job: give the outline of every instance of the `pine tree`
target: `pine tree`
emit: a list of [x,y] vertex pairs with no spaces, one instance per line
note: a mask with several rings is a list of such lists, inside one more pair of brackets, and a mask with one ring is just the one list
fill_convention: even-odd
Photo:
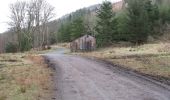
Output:
[[129,41],[128,26],[129,28],[128,21],[127,13],[124,9],[123,11],[119,12],[116,17],[117,25],[116,24],[117,36],[117,41]]
[[159,19],[159,12],[158,5],[156,4],[152,4],[152,1],[150,0],[144,0],[144,11],[145,9],[148,15],[148,25],[150,29],[149,28],[150,35],[154,35],[152,34],[156,32],[154,32],[154,27],[155,27],[157,22]]
[[162,24],[170,23],[170,8],[169,4],[170,6],[170,1],[168,2],[163,2],[159,7],[160,12],[160,16]]
[[58,35],[58,40],[61,42],[70,42],[80,37],[85,34],[87,34],[88,29],[87,31],[85,25],[84,20],[85,22],[84,16],[85,10],[83,9],[81,10],[79,10],[72,15],[70,14],[69,18],[68,19],[66,18],[65,22],[62,22],[61,26],[58,31],[57,33]]
[[131,36],[130,40],[131,39],[130,41],[134,43],[140,44],[141,43],[146,42],[149,34],[149,28],[150,30],[149,23],[149,16],[146,10],[145,9],[145,1],[141,0],[128,0],[128,18],[129,18],[128,22],[129,28],[128,26],[129,32],[128,30],[129,34],[130,38]]
[[83,19],[84,18],[80,17],[76,19],[72,22],[71,27],[71,40],[77,39],[78,38],[85,34],[86,34],[86,32],[84,24]]
[[112,8],[112,3],[108,1],[104,1],[100,8],[97,12],[97,19],[98,17],[97,23],[95,29],[97,33],[97,43],[98,47],[100,47],[108,45],[111,43],[112,43],[112,41],[114,37],[114,30],[115,32],[114,25],[114,14]]
[[71,30],[70,32],[70,25],[72,24],[68,23],[64,25],[62,24],[58,32],[58,38],[59,42],[70,42],[71,38],[70,34]]

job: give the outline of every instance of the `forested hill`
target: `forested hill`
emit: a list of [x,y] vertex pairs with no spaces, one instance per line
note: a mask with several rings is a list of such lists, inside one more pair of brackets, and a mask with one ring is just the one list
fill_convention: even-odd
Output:
[[[97,11],[100,7],[101,4],[95,4],[97,5],[93,5],[89,7],[84,8],[77,10],[76,11],[69,14],[67,14],[58,19],[52,21],[48,23],[48,26],[51,33],[55,33],[59,31],[58,30],[62,24],[68,23],[70,21],[82,16],[90,17],[94,17],[90,19],[93,20],[95,16]],[[115,11],[119,11],[124,6],[123,2],[124,4],[124,0],[118,2],[116,2],[112,4],[114,12]],[[160,5],[160,4],[165,3],[169,3],[170,1],[170,0],[153,0],[154,2]]]
[[[94,35],[94,27],[95,27],[97,11],[100,9],[101,4],[97,4],[89,7],[80,9],[76,11],[66,15],[62,17],[57,20],[50,22],[49,25],[50,30],[54,32],[56,36],[55,36],[57,40],[55,41],[62,42],[69,42],[83,35],[83,34],[87,34]],[[117,12],[121,10],[124,6],[124,2],[123,0],[118,2],[112,3],[112,8],[114,12]],[[79,32],[77,34],[76,30],[73,32],[70,31],[70,28],[75,29],[82,29],[77,31]],[[68,34],[69,33],[74,33],[71,35],[75,35],[73,37]],[[54,40],[53,38],[52,40]],[[83,27],[85,28],[82,28]],[[79,34],[80,33],[82,34]]]
[[[4,34],[0,35],[0,52],[4,51],[7,46],[16,48],[20,41],[20,44],[23,50],[30,50],[31,48],[35,48],[50,44],[61,42],[69,42],[85,34],[88,34],[96,36],[98,33],[97,40],[103,39],[103,36],[99,35],[104,35],[110,39],[104,38],[104,40],[110,40],[105,43],[116,41],[120,41],[139,42],[144,42],[148,40],[148,36],[156,36],[158,37],[156,33],[163,33],[165,30],[166,25],[167,27],[167,23],[170,19],[169,16],[169,12],[170,8],[168,4],[170,4],[170,0],[143,0],[145,1],[139,0],[123,0],[118,2],[114,3],[107,2],[103,4],[99,4],[95,5],[85,8],[80,9],[55,20],[46,22],[42,25],[40,23],[36,24],[40,26],[36,27],[34,26],[30,27],[22,28],[20,35],[24,35],[19,42],[18,40],[17,32],[8,31]],[[138,28],[142,31],[136,32],[137,27],[131,27],[127,24],[134,24],[139,21]],[[144,37],[142,41],[140,36],[143,30]],[[134,10],[132,12],[129,11],[129,8]],[[100,26],[100,20],[103,25],[104,26]],[[105,27],[107,29],[101,29],[101,27]],[[29,21],[37,21],[35,19]],[[102,18],[103,15],[106,18]],[[24,29],[30,29],[28,31]],[[98,44],[102,44],[99,41]],[[107,26],[108,23],[111,25]],[[142,4],[144,6],[139,6]],[[34,25],[33,23],[29,25]],[[103,9],[101,9],[102,7],[103,5]],[[140,20],[137,18],[141,18]],[[147,24],[147,28],[145,24]],[[100,11],[103,10],[104,12]],[[30,14],[29,12],[26,13]],[[146,15],[148,16],[141,16]],[[105,23],[102,22],[109,22]],[[131,20],[128,19],[131,18]]]
[[[86,16],[84,15],[88,16],[93,17],[91,16],[95,17],[97,11],[100,7],[101,4],[96,4],[98,5],[93,5],[89,7],[83,8],[69,14],[67,14],[58,19],[55,20],[48,23],[49,28],[51,32],[56,33],[60,27],[63,23],[67,23],[69,21],[73,19],[77,19],[75,18],[82,16]],[[121,1],[117,2],[116,2],[111,5],[113,5],[113,9],[114,11],[118,10],[119,11],[124,5],[123,6],[124,0]],[[158,3],[156,4],[160,5],[164,3],[166,4],[167,2],[167,4],[170,3],[170,0],[153,0],[153,2]]]
[[[78,17],[86,15],[95,13],[97,9],[100,5],[98,4],[96,5],[95,5],[85,8],[83,8],[69,14],[65,15],[62,17],[58,19],[51,21],[47,23],[49,36],[49,41],[52,43],[57,42],[57,37],[56,35],[58,31],[61,26],[61,25],[66,23],[70,20],[72,19],[76,19]],[[0,53],[5,52],[5,49],[6,45],[7,45],[12,42],[13,43],[17,43],[17,32],[16,34],[13,30],[9,30],[1,34],[0,35]]]
[[169,8],[170,1],[168,0],[123,0],[119,2],[117,2],[112,4],[111,2],[105,2],[104,1],[102,5],[97,5],[92,11],[88,8],[79,10],[66,16],[59,20],[60,26],[58,31],[57,32],[57,41],[62,42],[68,42],[72,41],[77,38],[84,35],[84,34],[88,34],[92,35],[96,37],[98,46],[102,47],[112,43],[121,41],[130,42],[137,44],[145,43],[151,40],[157,40],[159,36],[160,37],[169,32],[166,30],[169,29],[170,13],[170,6]]
[[101,4],[96,4],[98,5],[95,5],[88,7],[77,10],[76,11],[69,14],[67,14],[58,19],[55,20],[48,23],[49,28],[51,32],[57,32],[61,25],[68,22],[69,21],[73,19],[77,19],[75,18],[86,15],[93,14],[93,16],[96,12],[98,7],[99,9],[100,5]]
[[[89,17],[85,19],[94,19],[95,16],[97,11],[100,7],[101,4],[95,4],[97,5],[93,5],[89,7],[84,8],[77,10],[76,11],[69,14],[67,14],[60,18],[56,20],[52,21],[48,24],[49,28],[51,31],[52,32],[57,32],[61,25],[67,23],[72,20],[76,19],[80,17]],[[123,5],[123,1],[121,1],[113,3],[113,10],[116,11],[121,9]],[[91,17],[93,18],[88,18]]]

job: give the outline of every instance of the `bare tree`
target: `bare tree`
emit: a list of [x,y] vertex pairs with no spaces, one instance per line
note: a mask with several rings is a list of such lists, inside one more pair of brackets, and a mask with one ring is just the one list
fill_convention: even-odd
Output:
[[26,12],[26,2],[17,2],[15,3],[10,5],[11,15],[10,17],[11,21],[10,20],[9,24],[14,30],[17,34],[18,38],[18,41],[19,49],[21,49],[22,36],[25,34],[22,32],[23,27],[24,28],[25,28],[25,24]]
[[[33,48],[41,47],[41,49],[43,45],[47,45],[48,43],[48,34],[49,34],[47,25],[50,20],[54,17],[54,12],[53,14],[54,9],[51,5],[44,0],[33,0],[29,2],[21,2],[17,1],[16,3],[10,5],[11,14],[10,18],[11,20],[9,23],[10,26],[14,29],[15,33],[17,33],[18,40],[18,44],[21,49],[22,42],[24,42],[26,45],[30,43]],[[23,41],[23,37],[25,39],[25,37],[27,41],[25,43],[25,40]]]
[[32,48],[33,46],[34,41],[33,43],[34,38],[34,34],[33,34],[35,31],[34,22],[35,18],[34,13],[34,3],[32,2],[28,3],[27,4],[27,19],[26,20],[27,24],[26,22],[27,28],[26,29],[28,30],[26,30],[29,36],[31,37],[29,38],[30,40]]
[[41,23],[40,22],[41,14],[42,10],[43,0],[32,0],[33,7],[34,11],[33,14],[34,12],[34,17],[35,19],[34,20],[35,24],[34,22],[35,26],[34,39],[34,48],[37,47],[41,46],[40,45],[40,43],[41,39],[40,41],[41,37],[40,26]]
[[41,18],[42,26],[42,30],[43,36],[42,34],[43,38],[42,36],[43,41],[42,44],[43,42],[42,46],[47,45],[49,45],[49,35],[50,33],[48,31],[48,26],[47,25],[49,21],[53,18],[55,14],[53,13],[54,9],[54,7],[53,7],[49,4],[45,2],[43,6],[42,19]]
[[48,31],[47,24],[54,16],[54,12],[53,14],[54,9],[55,8],[50,5],[50,4],[43,0],[32,0],[32,2],[34,10],[34,13],[35,17],[34,15],[35,21],[34,19],[35,25],[34,40],[34,47],[38,47],[36,46],[42,47],[43,45],[47,45],[48,37],[48,33],[49,35]]
[[4,45],[4,40],[2,34],[0,34],[0,53],[4,52],[3,51]]

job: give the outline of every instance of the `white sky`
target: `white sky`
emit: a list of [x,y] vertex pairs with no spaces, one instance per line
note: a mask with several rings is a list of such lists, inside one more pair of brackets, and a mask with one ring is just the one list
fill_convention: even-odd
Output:
[[[81,8],[90,6],[96,4],[103,3],[101,2],[105,0],[45,0],[48,2],[53,6],[55,7],[56,19],[64,15],[74,11]],[[1,0],[0,7],[0,33],[2,33],[8,30],[9,26],[8,27],[7,23],[9,20],[10,13],[9,9],[9,5],[12,3],[13,3],[17,1],[24,1],[22,0],[3,0],[2,2]],[[112,2],[120,1],[121,0],[108,0]],[[28,1],[30,0],[26,0]]]

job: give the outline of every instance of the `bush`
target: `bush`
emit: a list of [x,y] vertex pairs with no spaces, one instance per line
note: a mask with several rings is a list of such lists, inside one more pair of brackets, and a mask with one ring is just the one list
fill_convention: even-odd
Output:
[[18,45],[14,43],[10,42],[6,45],[5,50],[7,53],[16,53],[18,50]]

